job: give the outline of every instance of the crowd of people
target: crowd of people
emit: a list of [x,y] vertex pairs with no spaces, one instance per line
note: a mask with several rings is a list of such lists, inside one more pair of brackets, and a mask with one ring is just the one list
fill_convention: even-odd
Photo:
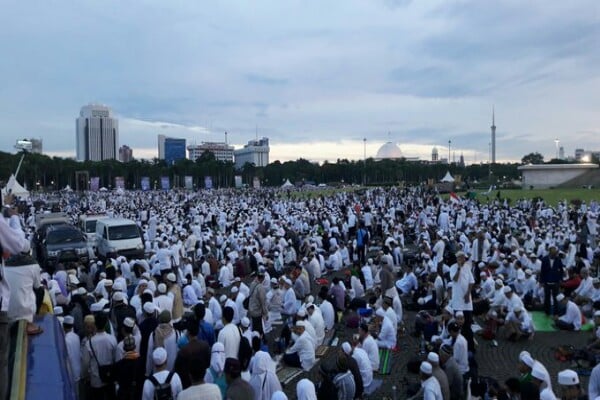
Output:
[[[599,203],[547,205],[543,200],[501,201],[445,200],[436,192],[419,187],[404,189],[371,189],[361,192],[339,191],[329,195],[295,196],[272,190],[234,190],[63,194],[54,206],[75,219],[87,212],[135,220],[142,231],[146,257],[138,260],[117,255],[84,263],[63,263],[49,270],[28,256],[37,213],[51,212],[46,194],[31,199],[21,214],[9,207],[0,223],[0,238],[6,262],[0,273],[0,398],[4,398],[8,322],[27,319],[29,335],[41,334],[33,316],[46,310],[56,315],[63,326],[68,358],[80,399],[231,399],[272,400],[287,399],[276,373],[281,366],[318,372],[319,380],[300,379],[294,393],[300,400],[322,398],[359,399],[369,392],[381,367],[380,352],[398,350],[398,337],[408,331],[421,339],[421,353],[415,365],[421,384],[409,395],[428,400],[463,400],[478,380],[477,347],[479,340],[527,342],[537,335],[530,312],[540,309],[553,319],[556,329],[580,331],[587,318],[595,323],[584,361],[593,369],[600,354],[600,295],[598,231]],[[552,378],[541,362],[525,351],[519,355],[519,377],[485,387],[487,398],[555,399],[600,398],[600,366],[592,370],[588,389],[581,386],[577,372],[569,369]],[[317,363],[320,346],[329,346],[336,327],[353,333],[334,349],[334,363]],[[393,370],[391,379],[400,383],[401,372]]]

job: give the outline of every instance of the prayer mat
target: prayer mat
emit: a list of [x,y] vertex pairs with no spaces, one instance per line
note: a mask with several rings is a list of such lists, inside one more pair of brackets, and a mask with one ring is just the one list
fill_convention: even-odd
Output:
[[321,345],[316,349],[315,354],[317,358],[323,357],[327,352],[329,347],[325,345]]
[[383,380],[381,379],[373,379],[373,380],[369,386],[365,387],[364,388],[364,394],[367,395],[371,395],[377,390],[380,388],[383,382]]
[[379,374],[386,375],[390,374],[391,372],[392,357],[392,353],[391,349],[386,349],[381,348],[379,351],[380,363]]
[[276,372],[279,381],[284,385],[286,385],[301,374],[302,374],[303,370],[298,368],[289,367],[285,367]]
[[542,311],[532,311],[531,316],[536,332],[555,332],[559,330],[554,327],[554,321],[552,317],[547,315]]

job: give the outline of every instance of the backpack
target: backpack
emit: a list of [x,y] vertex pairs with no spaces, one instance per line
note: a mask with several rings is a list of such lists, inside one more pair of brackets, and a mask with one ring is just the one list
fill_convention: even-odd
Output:
[[243,336],[241,331],[238,326],[238,330],[240,334],[240,344],[238,354],[238,359],[241,365],[241,369],[244,371],[248,368],[253,352],[252,348],[247,338]]
[[166,379],[163,383],[159,383],[153,375],[147,377],[154,386],[154,400],[173,400],[171,384],[171,380],[175,372],[174,371],[170,371]]

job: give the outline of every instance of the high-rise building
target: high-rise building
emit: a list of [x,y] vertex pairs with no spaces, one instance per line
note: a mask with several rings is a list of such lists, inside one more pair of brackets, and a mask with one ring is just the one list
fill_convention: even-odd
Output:
[[158,137],[158,159],[162,160],[165,159],[165,144],[166,136],[164,135],[159,134]]
[[559,151],[559,158],[560,160],[564,160],[565,158],[565,151],[563,146],[560,146]]
[[264,137],[256,140],[251,140],[242,148],[234,151],[235,159],[235,168],[241,168],[247,163],[253,164],[257,167],[266,167],[269,163],[269,138]]
[[494,164],[496,163],[496,136],[495,115],[495,110],[493,109],[492,119],[491,134],[491,163]]
[[234,162],[234,147],[229,145],[224,142],[204,142],[197,145],[192,145],[187,147],[189,158],[190,160],[194,161],[202,155],[206,151],[212,153],[218,161],[230,162]]
[[581,161],[585,153],[585,150],[581,148],[577,148],[576,150],[575,148],[575,158],[577,161]]
[[164,158],[167,165],[171,165],[175,163],[175,161],[187,158],[186,157],[186,139],[174,138],[170,138],[168,137],[164,139]]
[[112,117],[112,112],[109,107],[102,105],[91,104],[81,108],[80,115],[76,122],[76,152],[78,161],[98,161],[112,159],[116,159],[118,155],[117,151],[118,145],[118,119]]
[[433,147],[431,157],[431,161],[434,162],[438,162],[439,158],[439,152],[437,148],[438,147]]
[[133,151],[130,147],[126,145],[122,145],[119,149],[119,161],[124,162],[124,163],[131,162],[133,159]]

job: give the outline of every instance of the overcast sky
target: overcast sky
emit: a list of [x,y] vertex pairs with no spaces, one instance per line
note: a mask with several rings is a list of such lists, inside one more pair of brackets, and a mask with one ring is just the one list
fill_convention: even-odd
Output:
[[363,138],[367,138],[367,156],[374,156],[379,146],[388,140],[398,143],[405,156],[429,159],[434,144],[447,157],[449,139],[457,158],[462,151],[468,162],[488,161],[492,107],[496,109],[497,160],[518,160],[525,154],[535,150],[554,158],[556,137],[570,156],[576,147],[600,151],[600,1],[468,1],[350,0],[302,1],[280,0],[232,1],[3,1],[0,16],[0,150],[10,151],[18,137],[42,137],[45,152],[55,155],[75,156],[75,120],[82,106],[93,101],[110,106],[119,118],[121,143],[133,147],[135,157],[151,158],[157,156],[157,134],[186,138],[190,142],[222,140],[227,130],[230,143],[240,146],[257,135],[270,137],[272,161],[305,158],[313,160],[360,159],[363,155]]

